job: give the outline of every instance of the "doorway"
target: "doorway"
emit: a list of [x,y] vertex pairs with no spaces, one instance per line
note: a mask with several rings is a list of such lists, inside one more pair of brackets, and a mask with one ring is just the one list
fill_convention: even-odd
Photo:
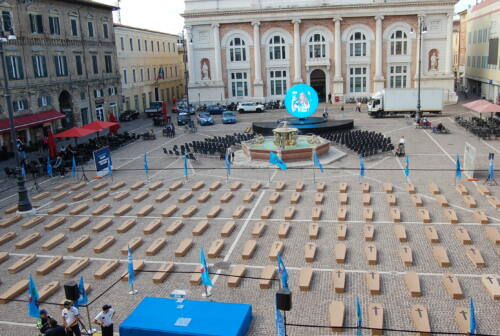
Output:
[[320,69],[316,69],[311,72],[310,77],[310,84],[312,88],[314,88],[318,95],[319,101],[320,102],[325,102],[326,98],[326,75],[324,71]]
[[96,105],[96,116],[98,120],[103,121],[104,121],[104,109],[103,105],[99,104],[100,105]]
[[73,127],[74,122],[73,113],[72,99],[71,95],[68,91],[64,90],[65,91],[62,91],[59,97],[59,104],[61,112],[62,113],[66,116],[65,118],[61,120],[61,121],[63,128],[68,128]]

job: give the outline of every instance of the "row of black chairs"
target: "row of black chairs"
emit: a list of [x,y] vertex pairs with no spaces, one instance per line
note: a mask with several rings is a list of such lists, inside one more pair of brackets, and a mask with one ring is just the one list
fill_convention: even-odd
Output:
[[477,136],[483,139],[488,139],[500,137],[500,119],[496,118],[492,116],[487,118],[472,117],[468,119],[459,116],[455,117],[455,122],[459,125],[463,127],[468,131]]
[[380,133],[372,131],[352,130],[347,131],[324,134],[323,137],[332,142],[346,147],[358,154],[366,157],[394,150],[394,146],[391,141],[391,137],[386,137]]

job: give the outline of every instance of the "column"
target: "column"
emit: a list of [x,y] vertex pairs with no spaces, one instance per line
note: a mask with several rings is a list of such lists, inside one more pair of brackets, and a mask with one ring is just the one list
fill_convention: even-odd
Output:
[[342,77],[341,64],[342,64],[341,59],[342,59],[341,55],[341,43],[342,45],[341,36],[341,23],[342,19],[339,15],[332,19],[335,25],[334,38],[334,66],[335,70],[334,72],[333,89],[332,93],[334,97],[338,97],[341,98],[344,94],[344,82]]
[[215,67],[213,72],[213,76],[212,80],[215,81],[220,82],[222,79],[221,55],[221,49],[220,42],[219,29],[220,25],[218,24],[213,24],[212,27],[213,31],[214,45],[214,53]]
[[342,18],[338,16],[333,19],[335,26],[334,38],[335,50],[335,81],[341,81],[342,79],[341,66],[341,27],[340,29]]
[[382,90],[384,87],[384,80],[382,68],[382,47],[383,43],[382,28],[382,20],[385,18],[381,15],[375,16],[376,24],[376,32],[375,36],[376,40],[375,42],[376,46],[375,59],[375,66],[374,89],[375,92]]
[[300,33],[300,26],[301,20],[299,19],[293,19],[292,22],[294,26],[294,74],[295,72],[294,79],[293,83],[302,83],[303,81],[301,75],[301,56]]
[[448,13],[447,16],[447,26],[446,33],[447,31],[446,44],[445,67],[444,71],[447,75],[452,73],[452,65],[453,45],[452,41],[453,33],[453,13]]
[[187,46],[188,62],[187,62],[189,78],[189,82],[188,86],[193,84],[195,80],[194,76],[195,72],[194,61],[194,55],[192,41],[192,27],[190,26],[186,26],[187,42]]
[[260,31],[260,22],[255,21],[251,23],[253,27],[254,52],[254,68],[255,66],[254,73],[254,92],[253,96],[259,98],[263,97],[263,84],[261,70],[262,72],[261,65],[261,54]]

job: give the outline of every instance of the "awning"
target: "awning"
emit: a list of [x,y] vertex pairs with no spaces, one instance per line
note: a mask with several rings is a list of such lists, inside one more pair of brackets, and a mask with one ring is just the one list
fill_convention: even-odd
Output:
[[95,133],[97,131],[88,129],[82,128],[72,128],[54,135],[55,138],[77,138],[86,136]]
[[[18,130],[27,128],[62,119],[66,117],[65,115],[55,110],[50,111],[16,117],[14,119],[15,129]],[[9,131],[10,127],[9,119],[0,120],[0,133],[3,133]]]
[[484,99],[481,99],[465,104],[462,105],[476,112],[481,113],[491,113],[500,112],[500,105],[497,105],[490,102]]
[[94,121],[94,122],[82,126],[82,128],[93,130],[99,132],[114,126],[119,126],[119,123],[115,122],[98,121]]

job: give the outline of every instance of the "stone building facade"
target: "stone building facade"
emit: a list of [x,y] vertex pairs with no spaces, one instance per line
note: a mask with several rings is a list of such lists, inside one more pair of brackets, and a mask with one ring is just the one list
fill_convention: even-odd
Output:
[[259,101],[282,99],[286,89],[297,83],[308,83],[316,89],[323,100],[331,93],[333,98],[343,99],[366,97],[384,88],[407,88],[416,86],[419,53],[418,34],[419,22],[423,22],[427,28],[422,44],[422,86],[444,88],[446,101],[456,101],[452,68],[453,45],[452,40],[454,0],[328,0],[254,0],[242,1],[220,0],[185,0],[186,8],[184,14],[188,41],[189,97],[200,97],[201,102],[254,100]]
[[182,51],[177,44],[179,36],[123,25],[115,24],[116,47],[118,55],[118,63],[122,81],[124,109],[142,112],[153,101],[167,101],[171,102],[174,97],[178,100],[184,96],[185,86],[185,75]]
[[486,98],[496,104],[500,104],[500,2],[496,0],[485,0],[468,9],[466,16],[466,27],[467,37],[466,58],[465,83],[466,89],[470,94]]
[[[33,0],[29,1],[8,0],[0,2],[1,20],[2,31],[13,31],[17,39],[4,44],[4,48],[7,59],[9,85],[12,89],[14,112],[17,121],[23,125],[18,128],[18,136],[27,143],[38,141],[50,127],[54,132],[59,129],[82,125],[98,119],[107,120],[107,116],[111,111],[118,115],[121,108],[121,93],[120,76],[118,71],[112,13],[115,7],[87,0]],[[8,116],[6,102],[1,100],[0,124],[5,123]],[[2,127],[0,141],[9,147],[10,141],[9,130]]]

